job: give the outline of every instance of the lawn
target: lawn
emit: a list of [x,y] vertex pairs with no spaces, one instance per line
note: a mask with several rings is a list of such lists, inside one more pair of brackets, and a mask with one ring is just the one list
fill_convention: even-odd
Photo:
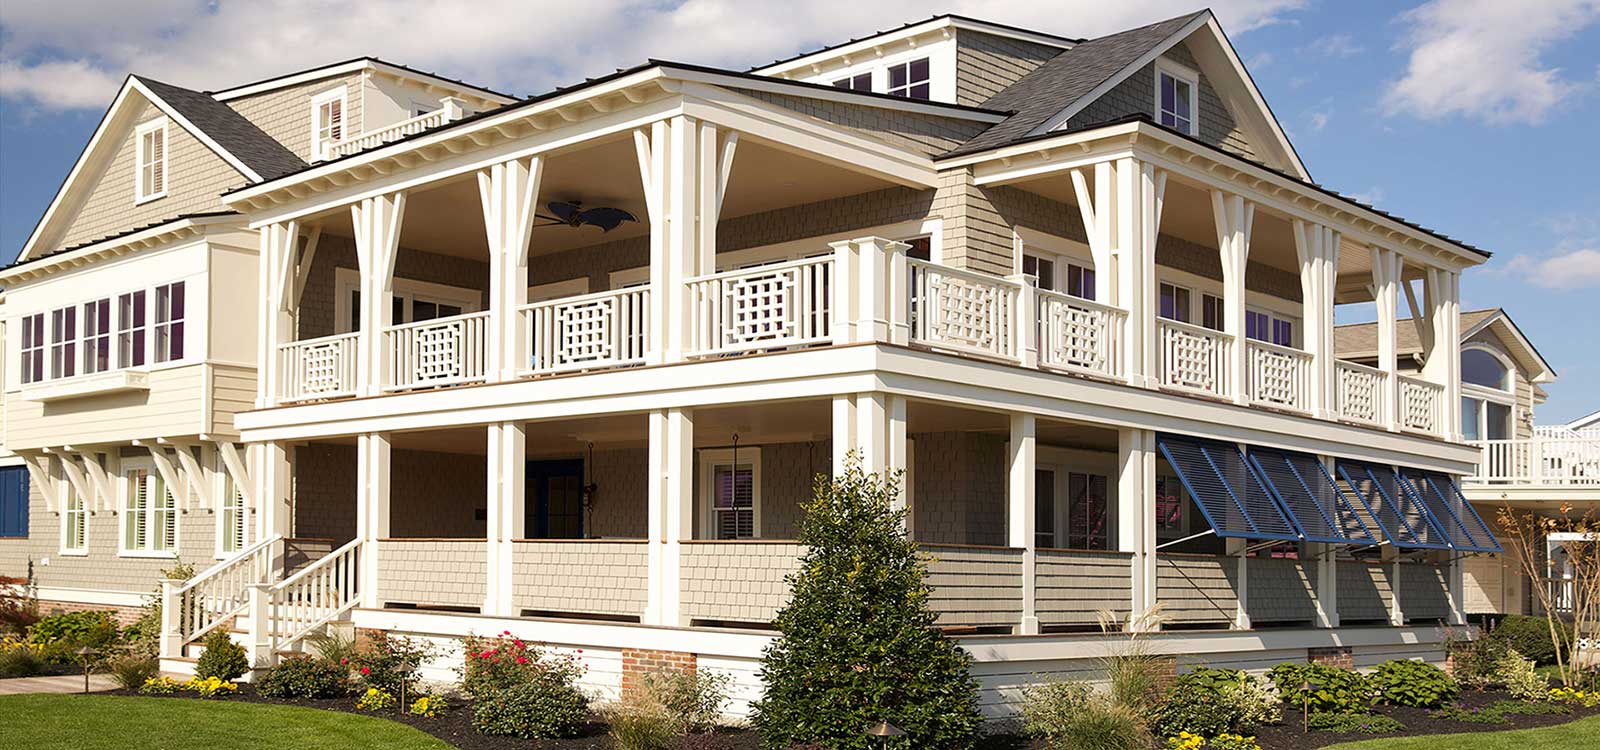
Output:
[[405,725],[378,718],[306,708],[237,702],[84,695],[21,695],[0,697],[0,716],[6,716],[0,734],[0,746],[41,750],[118,750],[135,746],[145,750],[195,750],[199,748],[329,750],[353,748],[381,748],[396,750],[437,750],[451,747],[442,741]]
[[1330,746],[1322,750],[1441,750],[1445,748],[1460,750],[1579,750],[1596,747],[1596,737],[1600,735],[1600,715],[1566,723],[1534,729],[1445,735],[1427,735],[1354,741]]

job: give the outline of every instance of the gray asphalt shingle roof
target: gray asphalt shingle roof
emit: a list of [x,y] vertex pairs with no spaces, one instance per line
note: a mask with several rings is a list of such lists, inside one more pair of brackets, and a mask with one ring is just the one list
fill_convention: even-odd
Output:
[[136,75],[137,80],[230,154],[253,170],[264,180],[284,175],[305,168],[307,164],[286,147],[227,105],[207,94],[164,83]]

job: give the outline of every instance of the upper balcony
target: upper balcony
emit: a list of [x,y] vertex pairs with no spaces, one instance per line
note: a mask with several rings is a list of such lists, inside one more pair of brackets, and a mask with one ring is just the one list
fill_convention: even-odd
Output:
[[1530,438],[1469,441],[1482,452],[1477,472],[1464,478],[1466,482],[1486,490],[1520,488],[1600,489],[1600,434],[1567,431],[1563,433],[1543,431]]

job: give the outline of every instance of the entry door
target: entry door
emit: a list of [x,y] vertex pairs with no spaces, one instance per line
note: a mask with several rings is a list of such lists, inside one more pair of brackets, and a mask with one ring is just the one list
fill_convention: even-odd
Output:
[[583,538],[583,463],[581,459],[566,460],[532,461],[527,463],[526,484],[528,496],[534,503],[527,518],[528,534],[530,538],[577,539]]

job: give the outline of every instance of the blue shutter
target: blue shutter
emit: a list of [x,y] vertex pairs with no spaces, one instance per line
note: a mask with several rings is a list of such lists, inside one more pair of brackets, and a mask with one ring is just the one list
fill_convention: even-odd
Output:
[[1158,436],[1157,446],[1218,537],[1300,541],[1304,535],[1244,456],[1237,445],[1162,434]]
[[1305,534],[1306,541],[1342,544],[1375,544],[1378,540],[1345,494],[1336,485],[1318,458],[1307,454],[1266,449],[1252,449],[1249,455],[1263,481],[1271,488]]
[[13,467],[0,467],[0,537],[27,537],[29,529],[29,477],[26,467],[15,466]]

